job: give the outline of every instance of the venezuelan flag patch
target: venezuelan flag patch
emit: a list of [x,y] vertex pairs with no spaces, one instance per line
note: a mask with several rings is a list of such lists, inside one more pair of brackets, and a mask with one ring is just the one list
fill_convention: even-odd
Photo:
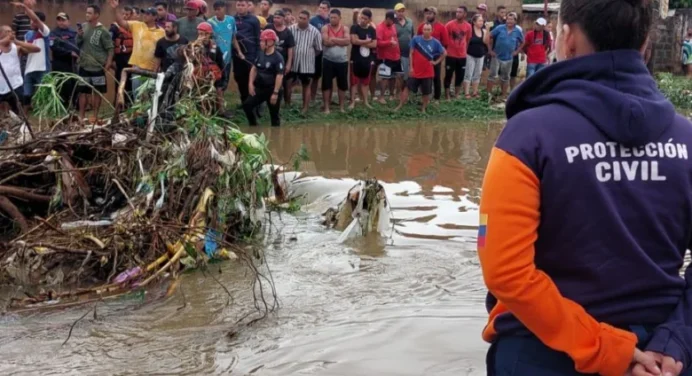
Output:
[[477,248],[481,248],[485,247],[486,238],[487,226],[487,221],[488,217],[487,214],[480,213],[479,224],[479,226],[477,240]]

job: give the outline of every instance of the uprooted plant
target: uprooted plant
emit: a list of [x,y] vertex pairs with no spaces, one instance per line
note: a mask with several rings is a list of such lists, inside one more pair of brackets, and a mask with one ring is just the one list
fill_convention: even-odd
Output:
[[[24,307],[57,300],[61,302],[104,298],[144,287],[164,277],[175,280],[183,269],[202,267],[211,259],[240,259],[253,271],[257,287],[270,287],[269,302],[265,291],[253,291],[261,304],[255,304],[262,317],[278,306],[271,277],[262,270],[265,260],[238,246],[241,240],[253,236],[261,227],[266,198],[272,188],[272,172],[264,167],[268,160],[267,143],[263,136],[244,134],[227,121],[212,114],[211,108],[200,104],[198,88],[206,87],[203,76],[182,74],[167,91],[176,95],[163,101],[162,112],[169,116],[165,131],[152,132],[150,125],[163,122],[156,111],[148,111],[148,120],[141,124],[136,113],[123,114],[104,125],[82,126],[68,122],[57,124],[29,139],[12,134],[0,150],[0,282],[30,286],[49,286],[24,298],[11,300],[10,308]],[[188,60],[184,68],[194,69],[194,64]],[[156,94],[151,100],[161,100]]]

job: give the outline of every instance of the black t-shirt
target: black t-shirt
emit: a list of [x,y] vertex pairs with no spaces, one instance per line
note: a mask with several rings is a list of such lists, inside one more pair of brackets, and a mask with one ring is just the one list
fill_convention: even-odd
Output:
[[274,25],[272,24],[267,26],[267,29],[275,31],[279,39],[275,47],[277,52],[281,54],[284,60],[284,62],[288,61],[288,48],[295,48],[295,39],[290,31],[287,26],[281,32],[277,31]]
[[255,66],[257,73],[254,83],[255,86],[259,88],[272,89],[275,87],[275,82],[277,75],[284,74],[285,67],[283,57],[276,50],[272,54],[268,55],[261,51],[255,61]]
[[156,58],[160,59],[161,63],[160,68],[161,72],[166,72],[169,67],[174,64],[178,57],[177,52],[177,48],[181,45],[186,45],[188,42],[186,38],[180,35],[177,41],[168,41],[165,37],[158,40],[156,44],[154,55]]
[[[351,60],[354,64],[359,63],[364,63],[368,64],[374,60],[373,51],[369,48],[361,46],[357,46],[353,45],[351,51]],[[376,30],[371,26],[366,27],[368,28],[363,28],[359,25],[352,25],[350,31],[351,35],[356,34],[359,40],[366,40],[368,37],[372,40],[376,40]]]

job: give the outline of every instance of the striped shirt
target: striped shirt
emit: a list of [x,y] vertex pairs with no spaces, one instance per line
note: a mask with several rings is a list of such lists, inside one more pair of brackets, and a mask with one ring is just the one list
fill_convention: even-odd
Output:
[[25,36],[27,32],[31,30],[31,21],[29,17],[24,13],[18,13],[14,15],[12,25],[12,29],[15,33],[16,39],[20,41],[25,41]]
[[297,24],[293,24],[289,28],[295,40],[294,58],[291,72],[303,74],[315,74],[315,63],[316,55],[322,51],[322,43],[321,32],[311,25],[304,29],[299,28]]

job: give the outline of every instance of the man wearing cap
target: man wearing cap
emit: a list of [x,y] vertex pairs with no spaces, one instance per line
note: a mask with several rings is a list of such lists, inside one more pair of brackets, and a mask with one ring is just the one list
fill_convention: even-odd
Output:
[[394,97],[394,91],[396,80],[402,69],[400,60],[401,56],[397,35],[397,31],[394,25],[396,21],[396,13],[392,10],[388,10],[385,15],[385,20],[378,25],[376,29],[377,49],[377,56],[382,61],[378,69],[378,73],[380,77],[380,90],[381,96],[379,101],[381,105],[387,103],[385,96],[386,89],[388,86],[390,96]]
[[547,61],[547,57],[551,49],[552,41],[549,32],[545,28],[547,21],[541,17],[536,20],[534,28],[526,34],[523,49],[527,56],[527,78],[530,77],[545,66]]
[[[278,39],[275,45],[275,49],[282,57],[285,63],[284,66],[285,71],[284,76],[291,72],[295,43],[293,36],[287,25],[287,13],[283,10],[278,10],[274,12],[273,23],[268,25],[266,30],[273,30],[276,34]],[[284,101],[290,106],[290,93],[288,89],[288,80],[282,80],[283,89],[282,92],[284,96]]]
[[[56,22],[57,26],[51,31],[50,38],[50,43],[52,54],[52,71],[74,73],[76,72],[75,65],[76,60],[79,56],[79,49],[76,43],[77,32],[70,28],[70,18],[65,12],[59,12],[56,17]],[[70,78],[62,87],[59,94],[65,107],[69,107],[72,102],[71,96],[76,82]]]
[[406,6],[402,3],[395,4],[394,11],[396,12],[397,18],[395,25],[397,32],[397,38],[401,55],[401,66],[402,70],[400,74],[402,78],[402,82],[405,84],[408,78],[410,63],[409,57],[410,53],[410,42],[414,35],[413,23],[411,19],[406,16]]
[[178,33],[189,41],[195,41],[198,35],[197,31],[197,27],[200,23],[205,22],[203,18],[199,16],[200,12],[200,3],[194,0],[190,0],[185,3],[186,16],[177,20],[178,28]]
[[[158,14],[155,8],[151,7],[144,10],[143,21],[126,21],[122,13],[118,11],[119,0],[109,0],[110,5],[114,12],[116,21],[118,25],[132,33],[133,39],[133,49],[129,64],[133,67],[145,70],[154,71],[156,67],[154,56],[157,41],[165,36],[165,30],[157,26],[156,21]],[[132,87],[136,98],[138,87],[142,84],[140,76],[134,75],[132,78]]]
[[[449,41],[447,30],[443,24],[435,19],[438,13],[438,12],[436,7],[427,7],[424,9],[426,22],[432,24],[432,32],[431,36],[439,41],[445,49],[448,47]],[[442,91],[441,72],[441,67],[439,64],[434,66],[434,76],[433,80],[434,94],[434,100],[440,100]],[[424,22],[418,26],[417,35],[423,35]]]
[[476,9],[477,9],[477,13],[483,16],[484,19],[486,19],[487,9],[488,9],[486,4],[482,3],[478,5]]
[[196,42],[202,44],[204,48],[203,60],[201,66],[201,70],[204,77],[213,77],[214,81],[213,85],[216,90],[217,95],[216,108],[218,113],[223,112],[223,90],[229,84],[224,79],[222,69],[224,63],[222,51],[218,47],[213,39],[213,27],[207,22],[202,22],[197,26],[198,34],[198,38]]

